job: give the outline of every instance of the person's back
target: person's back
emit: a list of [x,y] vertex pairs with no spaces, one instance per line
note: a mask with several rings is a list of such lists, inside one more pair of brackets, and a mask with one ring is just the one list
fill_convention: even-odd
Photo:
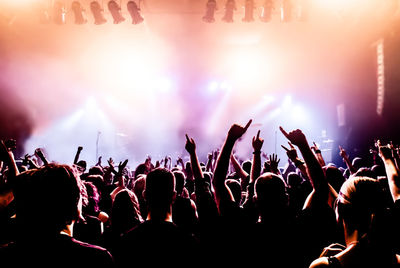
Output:
[[31,170],[20,174],[16,179],[14,190],[16,206],[18,229],[16,242],[0,250],[0,258],[3,264],[10,264],[20,266],[27,264],[33,267],[61,266],[87,267],[92,264],[98,267],[113,267],[113,258],[106,249],[78,241],[73,238],[73,225],[79,218],[82,200],[81,192],[83,188],[79,179],[75,174],[72,168],[66,165],[50,164],[35,170]]
[[115,254],[117,264],[122,267],[134,261],[135,265],[141,266],[142,265],[152,266],[167,261],[179,266],[179,265],[186,266],[188,261],[193,261],[196,253],[197,255],[197,241],[192,234],[185,232],[173,223],[171,209],[173,200],[175,196],[175,180],[173,174],[168,170],[161,168],[157,168],[146,175],[146,184],[144,193],[148,209],[148,213],[146,221],[134,228],[122,237],[121,242]]

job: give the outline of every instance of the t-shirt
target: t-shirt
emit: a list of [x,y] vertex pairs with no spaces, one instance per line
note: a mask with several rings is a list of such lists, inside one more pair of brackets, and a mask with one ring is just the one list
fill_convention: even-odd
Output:
[[100,267],[109,268],[114,266],[114,260],[110,253],[104,248],[79,241],[67,235],[61,234],[51,239],[45,239],[41,240],[37,238],[33,241],[29,240],[8,245],[7,247],[0,249],[0,259],[2,260],[2,264],[9,264],[14,266],[12,267],[22,267],[22,265],[28,265],[31,267],[86,267]]

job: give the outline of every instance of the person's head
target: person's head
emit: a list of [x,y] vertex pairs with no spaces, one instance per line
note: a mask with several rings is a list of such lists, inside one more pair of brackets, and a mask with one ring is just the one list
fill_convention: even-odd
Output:
[[290,172],[287,176],[287,181],[288,187],[292,188],[293,189],[297,188],[301,186],[302,180],[301,176],[295,172]]
[[357,230],[361,236],[369,231],[373,217],[380,213],[383,209],[384,205],[384,197],[382,189],[380,186],[378,181],[367,177],[352,177],[345,181],[340,190],[336,203],[336,215],[338,223],[343,223],[346,232],[351,233]]
[[229,188],[234,198],[236,203],[240,205],[242,196],[241,190],[241,186],[238,180],[234,179],[227,179],[226,182],[226,184]]
[[251,170],[252,162],[249,160],[247,160],[243,162],[241,166],[242,166],[243,170],[247,172],[249,174],[251,174]]
[[104,176],[104,173],[101,167],[98,166],[94,166],[90,168],[88,172],[89,175],[97,175]]
[[81,160],[77,162],[76,165],[79,171],[83,172],[81,173],[85,172],[87,165],[86,161],[82,160]]
[[140,164],[136,167],[134,174],[135,172],[135,178],[138,178],[139,175],[146,175],[148,172],[148,168],[146,164],[144,163]]
[[148,207],[149,212],[152,218],[158,217],[159,216],[164,217],[166,213],[169,213],[174,199],[176,194],[175,187],[175,178],[173,174],[168,170],[164,168],[156,168],[147,174],[146,179],[144,194],[145,199]]
[[85,188],[77,175],[77,171],[67,165],[53,164],[49,164],[36,169],[29,170],[18,175],[14,191],[17,209],[17,218],[23,229],[30,232],[38,232],[38,236],[46,233],[52,235],[60,232],[79,218],[80,212],[81,198],[85,193]]
[[83,185],[85,186],[87,195],[87,204],[83,207],[82,211],[86,214],[94,216],[98,216],[97,215],[100,210],[99,206],[100,196],[98,192],[97,187],[91,182],[87,181],[83,181]]
[[355,157],[352,162],[353,167],[357,170],[360,168],[365,166],[364,164],[364,160],[360,157]]
[[330,185],[334,188],[336,192],[339,192],[341,187],[345,180],[345,178],[343,175],[343,173],[336,167],[331,165],[329,166],[325,166],[324,169],[326,177],[327,180]]
[[178,195],[180,195],[182,192],[184,188],[185,182],[185,176],[183,172],[181,171],[173,171],[173,174],[175,178],[176,186],[175,184],[175,189]]
[[365,167],[362,167],[358,169],[357,172],[352,175],[354,177],[367,177],[376,179],[377,177],[375,173],[369,168]]
[[258,177],[255,183],[255,200],[259,209],[261,215],[271,212],[282,212],[287,208],[288,204],[288,198],[286,189],[287,187],[282,177],[279,176],[273,173],[267,172]]
[[117,194],[113,203],[111,213],[111,223],[113,230],[121,233],[125,232],[134,227],[142,221],[138,200],[135,194],[131,190],[124,189]]
[[371,171],[375,174],[376,178],[380,177],[384,177],[386,176],[386,172],[384,166],[380,165],[375,165],[371,167]]

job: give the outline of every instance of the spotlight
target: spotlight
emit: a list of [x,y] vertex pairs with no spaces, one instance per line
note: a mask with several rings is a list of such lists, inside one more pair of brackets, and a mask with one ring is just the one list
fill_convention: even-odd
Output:
[[264,22],[268,22],[271,21],[272,17],[272,10],[274,9],[274,5],[273,0],[266,0],[262,8],[262,12],[261,15],[260,20]]
[[87,19],[86,19],[84,14],[84,10],[81,4],[77,1],[73,1],[71,5],[71,8],[74,14],[75,18],[75,24],[83,24],[87,23]]
[[125,19],[122,15],[121,13],[121,9],[119,5],[118,5],[116,1],[111,0],[111,1],[108,2],[108,8],[114,20],[114,24],[118,24],[124,21],[125,21]]
[[215,21],[214,14],[217,9],[217,5],[215,0],[208,0],[207,4],[206,5],[206,14],[202,17],[203,21],[210,23],[214,22]]
[[132,20],[132,24],[138,24],[142,22],[143,22],[144,18],[142,17],[140,13],[140,9],[136,3],[137,2],[131,1],[130,0],[127,4],[127,8],[129,13],[130,13]]
[[244,22],[249,22],[254,21],[254,19],[253,15],[255,7],[254,6],[254,0],[246,0],[245,3],[245,15],[243,19],[241,20]]
[[95,24],[99,25],[102,24],[106,23],[108,21],[104,18],[103,11],[104,11],[100,5],[97,1],[92,1],[90,4],[90,8],[95,20]]
[[281,21],[283,22],[287,22],[291,21],[292,16],[292,4],[291,0],[284,0],[282,1],[281,14]]
[[223,18],[222,19],[223,21],[231,23],[233,22],[233,14],[235,9],[236,11],[236,4],[234,0],[227,0],[225,7],[225,13]]
[[60,25],[65,23],[65,9],[63,3],[59,2],[61,1],[55,1],[53,7],[53,22]]

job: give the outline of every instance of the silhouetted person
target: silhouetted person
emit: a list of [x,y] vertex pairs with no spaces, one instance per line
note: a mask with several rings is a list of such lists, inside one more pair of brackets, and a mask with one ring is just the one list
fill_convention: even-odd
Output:
[[113,267],[113,259],[109,252],[103,248],[78,241],[73,238],[73,225],[80,217],[82,201],[81,191],[84,190],[79,179],[72,168],[66,165],[49,164],[40,168],[27,171],[17,176],[15,181],[14,192],[16,203],[18,230],[16,243],[0,250],[0,258],[5,266],[11,264],[18,267],[27,264],[33,267],[54,267],[58,266],[71,267]]
[[167,262],[171,264],[178,265],[187,266],[187,261],[193,261],[197,243],[194,237],[190,234],[185,232],[176,226],[172,221],[172,204],[175,198],[175,179],[173,174],[165,168],[157,168],[147,174],[145,186],[144,195],[148,209],[148,213],[145,221],[127,233],[122,239],[118,252],[115,257],[118,265],[121,266],[132,261],[139,266],[144,265],[148,266],[159,265],[161,261],[164,266]]

